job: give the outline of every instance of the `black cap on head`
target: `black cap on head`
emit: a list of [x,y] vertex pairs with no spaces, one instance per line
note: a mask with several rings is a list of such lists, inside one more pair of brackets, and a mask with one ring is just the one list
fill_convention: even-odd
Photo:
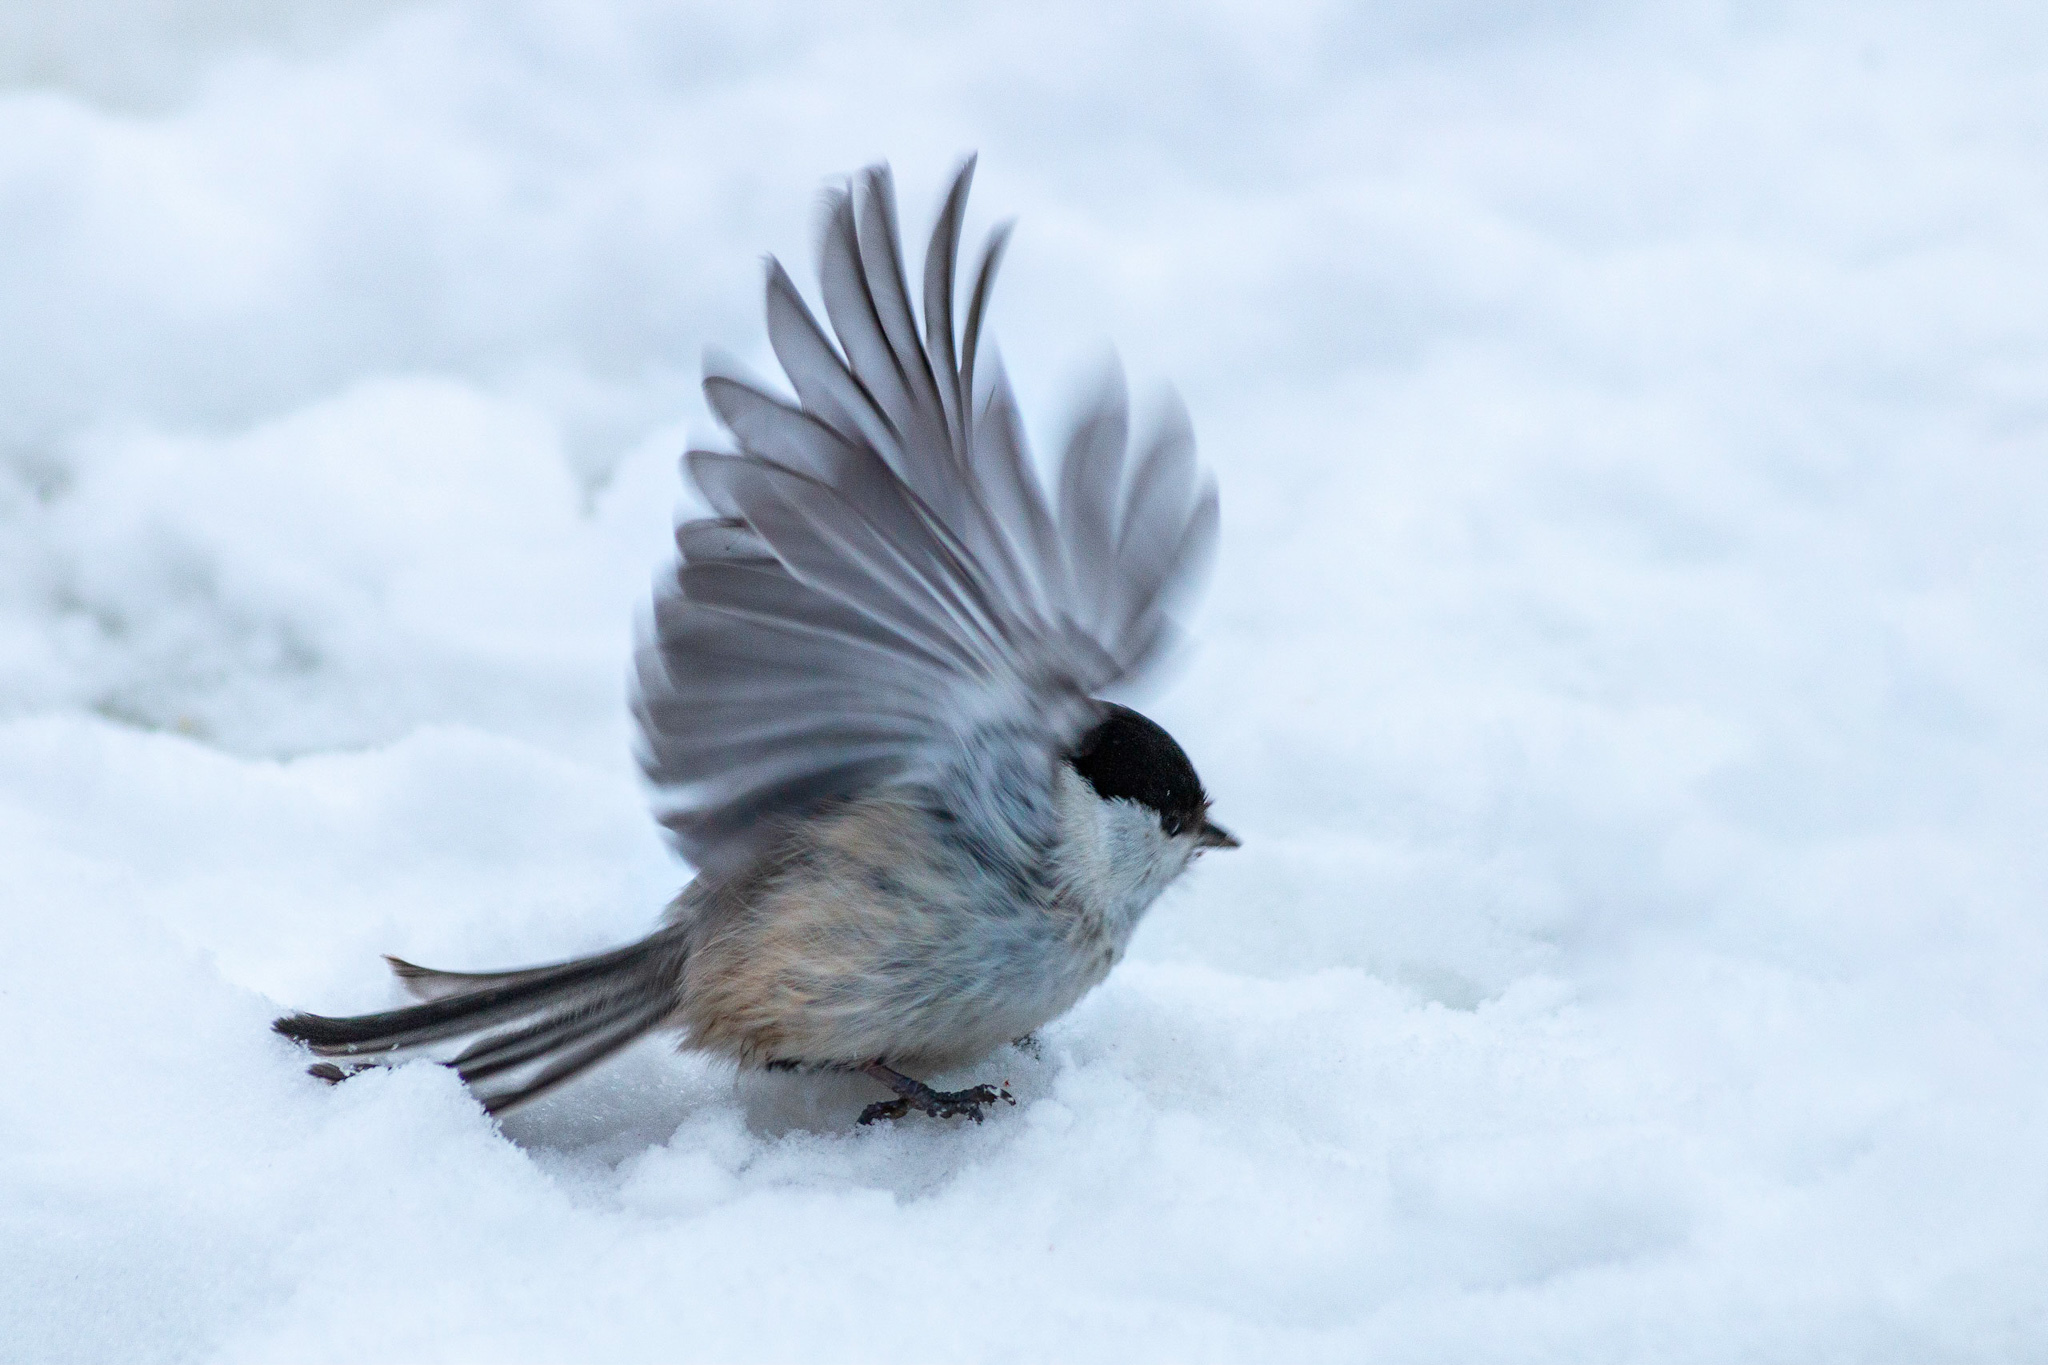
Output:
[[1128,799],[1157,811],[1169,836],[1202,827],[1208,803],[1201,784],[1185,752],[1164,728],[1127,707],[1107,702],[1105,718],[1081,740],[1069,761],[1104,799]]

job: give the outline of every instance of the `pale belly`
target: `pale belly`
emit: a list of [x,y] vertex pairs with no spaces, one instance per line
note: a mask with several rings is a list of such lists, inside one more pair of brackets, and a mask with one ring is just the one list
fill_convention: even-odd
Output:
[[[678,1018],[690,1046],[728,1055],[743,1064],[861,1065],[878,1060],[909,1069],[944,1070],[970,1063],[1061,1015],[1103,979],[1123,953],[1128,933],[1113,934],[1094,915],[1051,894],[1020,897],[963,873],[931,835],[926,812],[892,800],[855,805],[819,827],[779,869],[704,905],[685,973],[684,1005]],[[905,855],[918,849],[935,851],[924,859]]]

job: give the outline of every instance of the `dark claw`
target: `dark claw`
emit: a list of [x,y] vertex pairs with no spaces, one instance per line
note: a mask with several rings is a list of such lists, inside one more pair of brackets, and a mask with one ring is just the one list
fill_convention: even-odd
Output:
[[923,1083],[902,1075],[878,1062],[863,1069],[898,1092],[898,1099],[870,1104],[860,1116],[859,1123],[864,1125],[881,1118],[900,1119],[913,1107],[933,1118],[969,1117],[979,1124],[984,1118],[983,1109],[999,1100],[1014,1105],[1016,1101],[1006,1084],[1000,1087],[980,1085],[956,1092],[938,1092]]
[[868,1125],[879,1119],[895,1120],[904,1117],[908,1113],[910,1103],[907,1099],[900,1098],[889,1101],[879,1101],[866,1106],[858,1120],[859,1125]]
[[1006,1088],[1000,1092],[986,1084],[955,1092],[933,1092],[930,1100],[922,1106],[925,1113],[934,1118],[969,1117],[979,1124],[984,1118],[983,1109],[1000,1098],[1015,1103]]

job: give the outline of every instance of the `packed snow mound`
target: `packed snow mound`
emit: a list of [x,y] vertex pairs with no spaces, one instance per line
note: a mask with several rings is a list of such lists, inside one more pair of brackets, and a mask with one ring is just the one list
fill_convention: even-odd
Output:
[[[2007,1360],[2045,1354],[2048,809],[2048,240],[2040,110],[2048,21],[2010,8],[1627,11],[1593,4],[1518,16],[1493,5],[975,9],[384,3],[317,20],[263,0],[195,7],[127,3],[26,14],[0,37],[0,1028],[0,1354],[11,1360]],[[915,233],[960,154],[982,152],[970,231],[1019,217],[992,323],[1042,449],[1110,340],[1141,383],[1177,385],[1223,491],[1224,543],[1194,650],[1149,710],[1185,744],[1243,850],[1209,857],[1153,911],[1122,968],[1039,1041],[945,1082],[1008,1080],[1019,1101],[984,1122],[855,1127],[868,1081],[747,1076],[649,1044],[498,1125],[428,1065],[321,1086],[267,1023],[287,1007],[346,1013],[399,1002],[377,953],[478,970],[595,952],[644,932],[685,877],[644,808],[623,694],[636,623],[684,502],[675,457],[715,431],[694,388],[707,344],[770,370],[757,304],[764,249],[806,275],[821,183],[887,156]]]

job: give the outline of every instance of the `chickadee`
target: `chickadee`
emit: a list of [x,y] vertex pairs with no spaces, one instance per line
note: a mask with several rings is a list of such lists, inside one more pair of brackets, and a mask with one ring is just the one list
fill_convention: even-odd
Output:
[[1159,725],[1098,695],[1148,674],[1172,639],[1171,611],[1191,590],[1215,543],[1219,505],[1178,408],[1132,457],[1122,385],[1110,383],[1076,425],[1050,497],[1033,470],[1011,388],[983,351],[983,321],[1008,225],[985,246],[956,343],[955,274],[972,158],[953,179],[924,257],[922,329],[909,301],[889,170],[876,166],[830,197],[820,273],[829,338],[778,261],[768,261],[766,325],[795,404],[711,362],[703,390],[738,451],[691,450],[685,472],[718,515],[678,526],[679,567],[659,588],[638,655],[633,703],[658,816],[697,873],[648,938],[602,955],[516,971],[454,974],[389,960],[420,1005],[345,1019],[291,1013],[273,1027],[326,1059],[311,1071],[333,1081],[368,1066],[433,1055],[455,1069],[492,1114],[535,1098],[657,1028],[744,1066],[866,1072],[896,1093],[860,1117],[973,1116],[1008,1093],[986,1085],[938,1093],[910,1074],[959,1068],[1059,1017],[1112,970],[1147,909],[1202,851],[1239,844],[1207,815],[1210,803],[1185,752]]

